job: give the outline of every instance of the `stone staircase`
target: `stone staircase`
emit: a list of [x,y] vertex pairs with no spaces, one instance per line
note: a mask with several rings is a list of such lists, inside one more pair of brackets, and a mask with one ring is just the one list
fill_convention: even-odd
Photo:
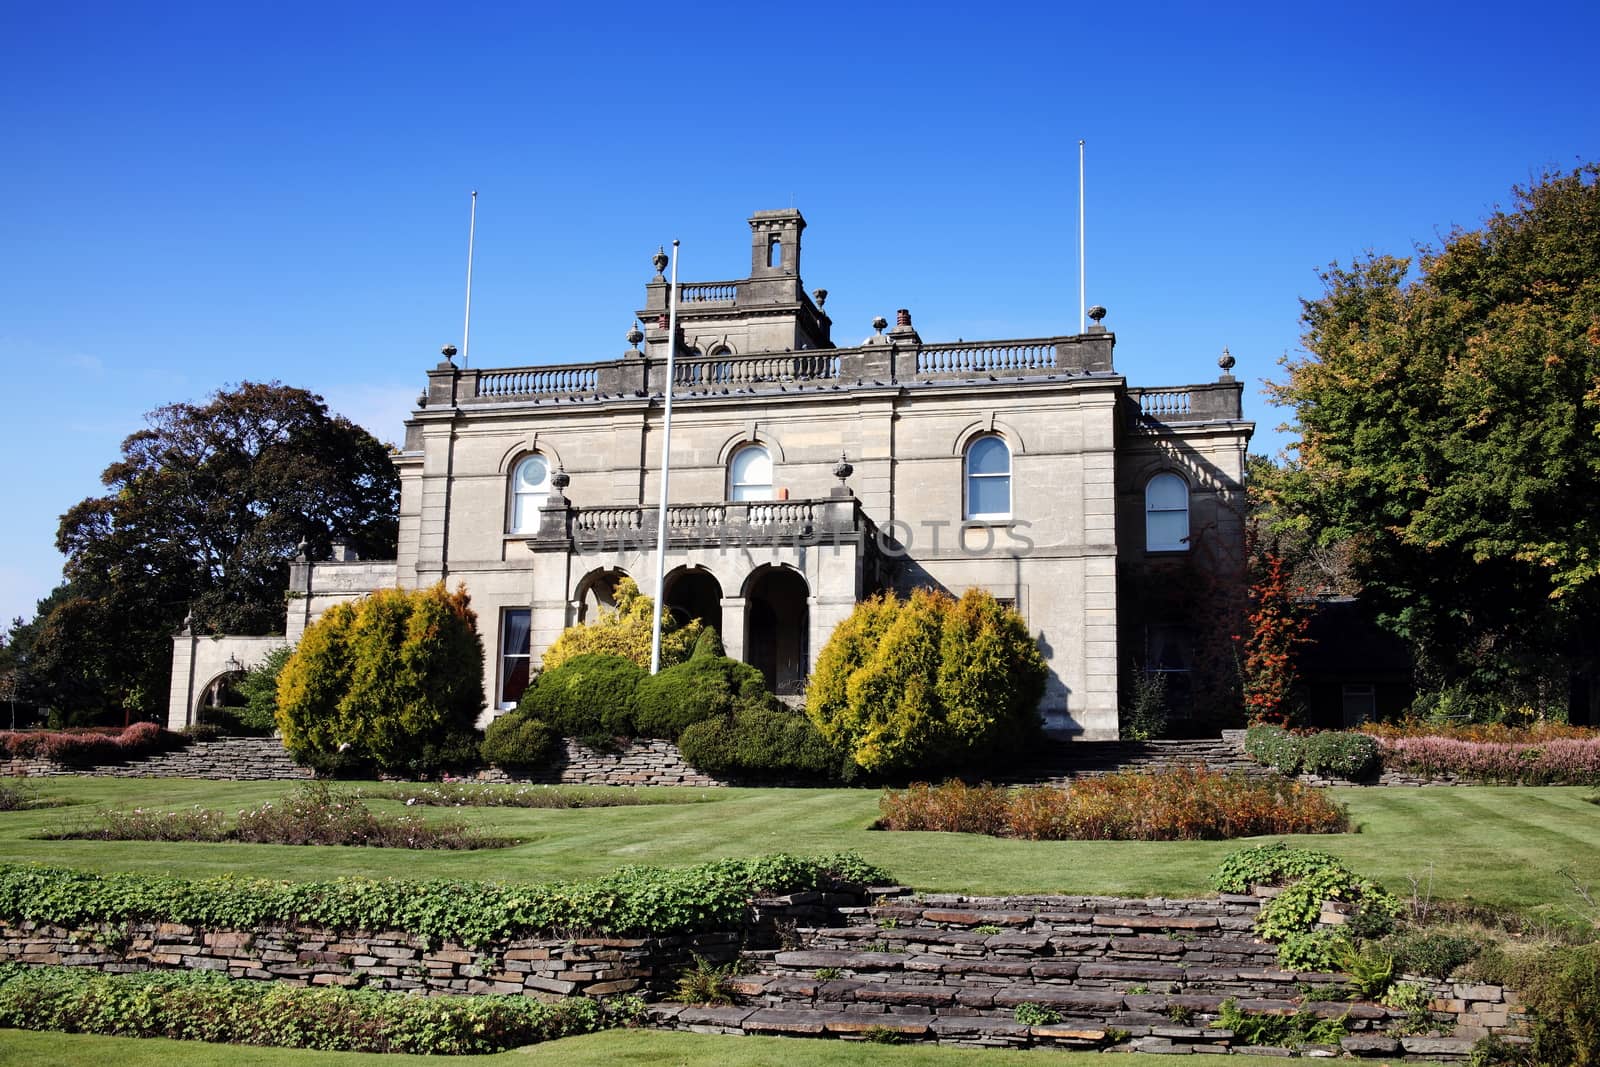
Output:
[[1259,901],[1239,895],[1192,901],[1073,897],[974,898],[942,895],[911,896],[903,890],[881,896],[869,906],[841,909],[838,925],[796,930],[790,948],[745,952],[732,1006],[654,1005],[651,1010],[656,1026],[705,1032],[923,1041],[970,1047],[1053,1047],[1174,1053],[1235,1051],[1233,1033],[1213,1026],[1223,1001],[1232,997],[1244,1011],[1289,1014],[1305,1009],[1326,1017],[1346,1016],[1352,1034],[1339,1045],[1302,1052],[1440,1056],[1466,1055],[1471,1040],[1398,1038],[1383,1032],[1404,1016],[1373,1002],[1307,1000],[1305,989],[1337,984],[1343,976],[1286,972],[1277,967],[1275,950],[1250,934]]

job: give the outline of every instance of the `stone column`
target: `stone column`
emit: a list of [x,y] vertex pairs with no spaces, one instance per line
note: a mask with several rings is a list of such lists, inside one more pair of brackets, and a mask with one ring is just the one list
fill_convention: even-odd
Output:
[[720,601],[722,612],[722,629],[720,633],[726,655],[734,659],[743,661],[745,649],[745,620],[746,600],[741,596],[724,596]]

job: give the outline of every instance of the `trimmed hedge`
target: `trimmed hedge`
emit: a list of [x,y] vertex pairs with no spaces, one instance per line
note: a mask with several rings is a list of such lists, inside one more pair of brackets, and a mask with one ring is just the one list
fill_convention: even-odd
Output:
[[508,770],[524,770],[548,763],[554,755],[558,739],[556,732],[546,722],[518,709],[494,719],[486,729],[481,751],[483,759],[491,765]]
[[1247,730],[1244,745],[1246,754],[1258,762],[1272,767],[1287,775],[1306,773],[1323,777],[1338,777],[1358,781],[1376,772],[1380,766],[1380,746],[1375,739],[1363,733],[1336,731],[1296,734],[1275,725],[1256,725]]
[[41,758],[72,766],[89,766],[134,760],[184,747],[187,741],[183,736],[166,730],[152,722],[139,722],[115,733],[90,730],[49,731],[0,731],[0,751],[11,758]]
[[542,672],[523,694],[516,707],[516,713],[547,722],[559,736],[586,738],[601,736],[630,736],[634,734],[633,713],[635,694],[647,673],[629,658],[614,654],[595,653],[578,655]]
[[686,728],[677,743],[685,759],[696,768],[713,774],[740,777],[769,777],[853,781],[860,771],[846,753],[829,744],[804,714],[779,708],[754,707],[740,710],[728,717],[700,722]]
[[0,864],[0,920],[44,922],[71,928],[106,922],[146,921],[241,930],[273,924],[302,924],[338,930],[395,930],[471,946],[541,933],[585,931],[600,936],[663,935],[721,929],[737,924],[756,895],[890,882],[889,875],[850,852],[817,859],[787,856],[723,860],[690,868],[626,867],[591,882],[536,885],[437,880],[420,881],[345,879],[333,882],[286,882],[228,877],[191,880],[130,873],[102,874],[54,866]]
[[1379,740],[1384,764],[1389,769],[1430,777],[1453,775],[1474,781],[1528,785],[1600,785],[1600,738],[1576,739],[1558,738],[1539,743],[1508,743],[1476,742],[1440,737],[1398,737]]
[[714,629],[703,632],[688,661],[662,669],[657,675],[642,678],[635,693],[634,716],[636,729],[639,736],[677,740],[693,724],[730,717],[736,710],[767,708],[774,702],[759,668],[725,656]]
[[0,963],[0,1027],[324,1050],[456,1055],[493,1052],[606,1028],[615,1023],[600,1003],[586,998],[569,998],[552,1005],[521,995],[419,997],[403,993],[293,986],[275,982],[232,978],[212,972],[155,972],[132,974],[103,974],[83,968]]

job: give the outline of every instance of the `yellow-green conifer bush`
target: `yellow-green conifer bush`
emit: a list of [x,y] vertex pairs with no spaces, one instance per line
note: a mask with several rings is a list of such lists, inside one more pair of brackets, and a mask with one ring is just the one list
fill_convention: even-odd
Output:
[[[648,671],[651,657],[653,599],[642,594],[633,578],[622,578],[615,588],[616,609],[602,608],[596,621],[569,626],[546,651],[541,661],[543,670],[554,669],[575,656],[587,654],[604,654],[624,656]],[[669,612],[662,613],[661,667],[687,661],[705,625],[698,619],[681,626]]]
[[417,590],[388,589],[329,609],[307,632],[279,675],[277,722],[287,748],[302,760],[322,770],[362,767],[401,773],[421,773],[462,758],[470,759],[475,751],[474,724],[482,708],[483,647],[465,588],[450,593],[440,584]]
[[960,600],[932,590],[915,590],[907,600],[889,594],[864,602],[838,627],[822,651],[807,690],[807,713],[827,741],[848,751],[858,766],[873,773],[892,774],[977,767],[1020,748],[1039,733],[1038,707],[1047,674],[1045,662],[1021,618],[982,590],[969,590]]

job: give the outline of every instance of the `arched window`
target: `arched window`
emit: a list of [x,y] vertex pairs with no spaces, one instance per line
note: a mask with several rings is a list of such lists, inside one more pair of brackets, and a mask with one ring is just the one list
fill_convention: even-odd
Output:
[[1011,453],[1003,438],[991,435],[978,438],[967,447],[965,458],[965,519],[1009,518],[1011,514]]
[[1188,549],[1189,525],[1189,488],[1184,479],[1176,474],[1162,473],[1150,478],[1145,491],[1146,527],[1146,551],[1184,551]]
[[729,499],[735,501],[764,501],[773,499],[773,469],[770,454],[765,447],[758,445],[749,445],[741,448],[733,454],[729,466]]
[[513,471],[511,487],[511,513],[510,532],[515,533],[532,533],[537,531],[540,520],[540,511],[548,498],[550,470],[547,461],[535,453],[520,460]]

